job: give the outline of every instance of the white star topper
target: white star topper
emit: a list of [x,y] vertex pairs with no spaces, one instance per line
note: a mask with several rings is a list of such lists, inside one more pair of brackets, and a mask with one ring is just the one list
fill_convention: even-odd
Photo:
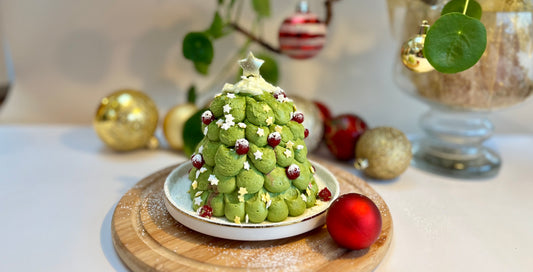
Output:
[[243,71],[243,76],[247,77],[250,76],[260,76],[259,70],[261,65],[264,63],[264,60],[259,59],[255,58],[251,51],[249,54],[246,59],[243,59],[239,61],[239,65],[242,67]]

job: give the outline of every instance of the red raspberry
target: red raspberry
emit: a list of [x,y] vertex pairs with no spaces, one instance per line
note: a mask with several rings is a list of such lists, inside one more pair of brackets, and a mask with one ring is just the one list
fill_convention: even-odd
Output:
[[309,135],[309,130],[306,128],[304,131],[304,138],[307,138]]
[[295,164],[291,164],[287,169],[286,167],[286,174],[288,178],[292,180],[297,179],[300,175],[300,170],[299,166]]
[[243,155],[248,153],[249,149],[249,142],[245,139],[244,138],[236,140],[235,146],[235,150],[238,155]]
[[292,119],[291,120],[295,121],[301,124],[301,122],[302,124],[304,120],[304,116],[303,113],[299,112],[295,112]]
[[323,201],[327,201],[331,200],[332,194],[331,196],[331,192],[327,189],[329,188],[324,188],[319,192],[318,197],[319,199]]
[[215,120],[213,113],[209,110],[207,110],[202,114],[201,119],[202,117],[202,122],[206,125],[208,125],[213,121]]
[[192,164],[195,168],[199,169],[203,166],[205,162],[202,155],[200,154],[194,154],[191,158]]
[[199,210],[198,212],[200,217],[210,218],[212,217],[213,211],[211,207],[207,205],[203,205]]
[[268,144],[273,148],[280,144],[281,140],[281,134],[278,132],[273,132],[271,133],[270,133],[267,139]]
[[278,89],[274,91],[273,95],[275,99],[278,99],[281,94],[282,97],[286,97],[286,96],[285,92],[281,89]]

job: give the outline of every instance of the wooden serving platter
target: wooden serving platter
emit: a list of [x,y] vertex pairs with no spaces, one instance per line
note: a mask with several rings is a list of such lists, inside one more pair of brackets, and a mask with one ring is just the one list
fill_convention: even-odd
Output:
[[318,162],[328,168],[338,179],[342,194],[353,192],[361,193],[371,198],[381,211],[382,219],[382,231],[379,238],[370,248],[363,250],[349,250],[339,247],[330,237],[325,226],[294,237],[268,241],[236,241],[217,238],[205,235],[189,229],[173,219],[166,209],[164,202],[163,184],[167,176],[176,166],[172,166],[156,172],[140,181],[122,197],[115,209],[112,221],[112,235],[115,248],[120,257],[128,267],[134,271],[306,271],[322,271],[326,270],[345,271],[372,271],[384,257],[392,241],[393,225],[389,209],[383,199],[365,182],[352,174],[330,164],[318,160]]

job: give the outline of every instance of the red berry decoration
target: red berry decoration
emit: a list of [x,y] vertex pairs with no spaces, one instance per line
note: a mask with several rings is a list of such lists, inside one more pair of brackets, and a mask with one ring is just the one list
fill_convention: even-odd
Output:
[[192,164],[195,168],[199,169],[203,166],[205,162],[202,155],[200,154],[196,154],[191,157]]
[[331,200],[332,195],[328,188],[324,188],[319,192],[318,197],[319,199],[323,201],[327,201]]
[[287,97],[285,92],[280,88],[276,89],[273,93],[273,95],[275,99],[279,99],[280,95],[283,98]]
[[327,229],[334,241],[341,246],[349,249],[356,250],[370,247],[377,239],[381,233],[382,223],[381,215],[379,210],[372,200],[365,196],[357,193],[350,193],[341,196],[334,201],[329,208],[326,218]]
[[355,158],[355,147],[359,138],[368,128],[367,124],[358,116],[351,114],[343,114],[325,122],[325,137],[326,144],[331,153],[339,160],[349,160]]
[[296,9],[296,13],[284,20],[279,30],[279,42],[282,53],[294,59],[305,59],[310,58],[318,54],[325,44],[326,38],[325,38],[327,30],[325,23],[319,20],[318,16],[309,12],[307,1],[300,1]]
[[300,175],[300,170],[299,166],[295,164],[291,164],[287,169],[286,167],[286,174],[288,178],[292,180],[297,179]]
[[302,124],[304,120],[304,116],[303,113],[299,112],[295,112],[291,120],[295,121],[301,124],[301,122]]
[[215,119],[213,113],[209,110],[208,110],[203,113],[202,113],[201,117],[202,121],[205,125],[209,125]]
[[246,139],[242,138],[243,139],[238,139],[235,144],[235,150],[238,155],[243,155],[248,153],[249,149],[249,143]]
[[278,132],[273,132],[271,133],[270,133],[267,139],[268,144],[273,148],[280,144],[281,140],[281,134]]
[[199,210],[198,212],[200,217],[210,218],[212,217],[213,211],[211,207],[207,205],[203,205]]
[[307,138],[309,135],[309,130],[306,128],[304,131],[304,138]]

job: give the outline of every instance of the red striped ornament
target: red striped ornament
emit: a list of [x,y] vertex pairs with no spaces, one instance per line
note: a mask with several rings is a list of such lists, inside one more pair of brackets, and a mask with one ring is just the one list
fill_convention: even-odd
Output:
[[283,54],[295,59],[307,59],[315,56],[324,46],[326,39],[326,31],[327,29],[325,23],[319,20],[318,16],[309,12],[306,4],[305,1],[301,1],[297,7],[296,13],[284,20],[279,30],[279,38],[280,48]]

